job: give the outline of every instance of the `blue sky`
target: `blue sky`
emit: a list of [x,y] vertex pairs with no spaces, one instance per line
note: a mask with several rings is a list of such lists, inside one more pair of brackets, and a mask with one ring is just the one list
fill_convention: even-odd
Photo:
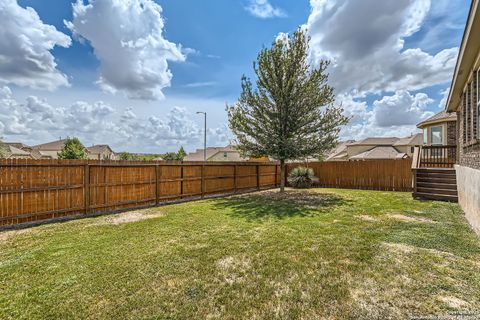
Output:
[[[202,145],[202,121],[195,111],[208,111],[209,145],[226,145],[232,137],[228,132],[225,104],[234,102],[239,93],[242,73],[252,77],[252,63],[262,46],[268,46],[280,32],[290,33],[300,26],[307,27],[312,38],[312,65],[323,59],[332,60],[331,82],[337,92],[337,103],[341,103],[353,121],[342,130],[342,138],[359,139],[369,136],[400,136],[415,132],[415,123],[441,110],[441,101],[449,85],[469,6],[466,1],[393,0],[380,3],[373,0],[305,1],[277,0],[157,0],[92,0],[80,2],[61,0],[7,0],[0,8],[0,17],[4,15],[4,41],[0,41],[0,103],[0,135],[7,141],[22,141],[32,145],[65,136],[78,136],[86,144],[109,143],[118,151],[161,152],[176,150],[182,144],[190,151]],[[32,59],[37,63],[29,70]]]

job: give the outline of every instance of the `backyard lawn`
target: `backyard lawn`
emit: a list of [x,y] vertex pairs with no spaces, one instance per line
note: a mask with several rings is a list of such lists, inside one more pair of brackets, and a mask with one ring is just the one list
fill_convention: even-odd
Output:
[[271,191],[227,198],[186,203],[101,217],[40,226],[24,230],[0,232],[0,319],[320,319],[407,319],[412,316],[447,315],[455,310],[480,311],[480,240],[470,229],[458,205],[440,202],[425,202],[413,200],[410,193],[349,190],[314,189],[307,192],[288,191],[286,199]]

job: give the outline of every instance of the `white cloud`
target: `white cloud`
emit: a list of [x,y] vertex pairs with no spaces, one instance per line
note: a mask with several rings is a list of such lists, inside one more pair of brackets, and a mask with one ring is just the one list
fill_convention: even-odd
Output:
[[[199,118],[182,107],[174,107],[161,117],[157,116],[141,116],[136,113],[133,108],[127,108],[119,112],[115,108],[104,102],[100,101],[93,103],[78,101],[67,106],[55,107],[49,104],[46,100],[33,96],[27,97],[25,103],[20,103],[14,98],[11,90],[7,87],[0,88],[0,135],[8,141],[20,141],[32,144],[38,144],[68,136],[78,136],[87,146],[93,143],[108,143],[117,151],[125,150],[140,152],[152,152],[159,153],[176,150],[182,145],[189,149],[200,146],[203,141],[203,126],[199,127],[196,121]],[[208,145],[226,145],[230,139],[225,124],[217,128],[210,128],[208,132]]]
[[400,137],[409,135],[418,131],[416,124],[434,114],[426,109],[434,101],[425,94],[421,93],[413,95],[407,91],[400,90],[391,95],[383,97],[373,102],[371,107],[364,101],[360,101],[349,95],[339,95],[338,100],[345,109],[345,114],[351,118],[351,122],[343,128],[341,135],[342,139],[360,139],[375,136],[395,136]]
[[433,113],[425,109],[430,104],[435,101],[431,99],[424,93],[419,93],[413,96],[407,91],[397,91],[393,96],[384,96],[382,99],[374,101],[373,106],[373,112],[375,116],[375,124],[380,127],[388,127],[397,126],[414,125],[433,115]]
[[57,69],[57,65],[54,57],[50,52],[55,46],[68,47],[72,44],[70,37],[59,31],[53,25],[48,25],[43,23],[35,10],[29,7],[23,8],[18,5],[16,0],[2,0],[0,3],[0,19],[1,23],[0,34],[0,84],[12,84],[39,89],[53,90],[60,86],[67,86],[69,83],[67,76]]
[[330,69],[331,81],[337,92],[360,96],[370,93],[393,92],[399,90],[417,90],[449,81],[455,64],[458,48],[443,49],[434,56],[417,48],[405,49],[405,40],[420,29],[430,8],[430,0],[408,0],[388,1],[366,0],[311,0],[312,11],[306,25],[312,38],[311,45],[311,55],[314,62],[325,58],[332,62]]
[[282,17],[286,17],[287,15],[285,11],[281,9],[270,4],[269,0],[250,0],[250,4],[244,8],[251,14],[256,17],[264,19],[269,18]]
[[[161,6],[150,0],[89,0],[87,5],[83,0],[78,0],[73,6],[73,21],[64,23],[71,29],[75,36],[88,40],[100,62],[100,76],[98,83],[103,90],[111,92],[122,91],[130,98],[152,100],[164,98],[162,89],[171,85],[172,74],[168,66],[168,61],[184,61],[185,57],[180,46],[165,39],[163,34],[164,24]],[[186,52],[192,52],[186,48]]]

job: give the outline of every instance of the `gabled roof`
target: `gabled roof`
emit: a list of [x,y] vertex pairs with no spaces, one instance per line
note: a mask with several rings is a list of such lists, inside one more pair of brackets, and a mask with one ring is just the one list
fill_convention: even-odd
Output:
[[372,145],[381,146],[390,146],[397,142],[400,139],[396,137],[370,137],[372,138],[368,138],[355,142],[348,144],[351,146],[368,146]]
[[393,145],[394,146],[418,146],[423,144],[423,134],[421,133],[420,133],[407,137],[398,139]]
[[326,159],[325,161],[337,160],[344,159],[348,157],[347,151],[347,146],[352,143],[356,141],[352,140],[346,140],[348,141],[343,141],[339,142],[337,146],[328,154]]
[[438,123],[457,121],[457,115],[454,113],[449,113],[445,111],[442,111],[438,113],[427,119],[423,121],[418,124],[417,125],[418,128],[422,128],[428,125]]
[[29,156],[32,155],[28,152],[11,145],[6,144],[9,150],[10,156]]
[[48,143],[32,146],[33,149],[35,149],[47,151],[59,151],[64,147],[66,140],[67,139],[63,139],[61,140],[53,141]]
[[408,156],[404,153],[399,153],[394,147],[388,146],[380,146],[354,156],[350,157],[350,160],[373,160],[396,159],[402,159]]
[[[213,156],[220,152],[238,152],[235,148],[235,147],[231,145],[228,145],[224,147],[207,147],[206,152],[206,158],[207,160]],[[184,161],[203,161],[204,159],[204,149],[197,149],[196,151],[188,154],[184,159]]]
[[86,148],[89,153],[94,154],[100,154],[106,151],[114,152],[113,151],[109,145],[93,145],[95,146],[88,147]]
[[19,142],[7,142],[4,144],[11,146],[12,146],[19,149],[30,148],[31,148],[31,147],[23,143]]

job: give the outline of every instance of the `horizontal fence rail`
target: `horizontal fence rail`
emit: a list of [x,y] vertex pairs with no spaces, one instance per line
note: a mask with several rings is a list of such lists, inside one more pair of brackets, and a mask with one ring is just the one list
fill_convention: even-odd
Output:
[[307,166],[313,169],[319,180],[316,186],[322,187],[360,189],[390,191],[412,191],[412,174],[411,169],[412,163],[412,159],[403,159],[401,160],[379,160],[357,161],[322,162],[300,163],[290,163],[287,167],[289,172],[294,168],[300,166]]
[[[280,168],[277,162],[152,162],[73,160],[45,160],[16,159],[12,160],[0,160],[0,226],[4,226],[62,218],[93,215],[130,209],[158,206],[164,203],[274,188],[280,184]],[[287,164],[287,173],[295,167],[307,165],[312,168],[319,179],[317,186],[324,187],[399,191],[411,191],[412,187],[411,160],[376,160],[370,161],[293,163]]]
[[85,216],[137,208],[150,207],[169,202],[272,188],[279,184],[280,169],[276,162],[230,162],[226,163],[200,162],[152,162],[69,160],[44,160],[14,159],[12,160],[0,160],[0,226],[13,225],[21,223],[40,221],[65,217]]

